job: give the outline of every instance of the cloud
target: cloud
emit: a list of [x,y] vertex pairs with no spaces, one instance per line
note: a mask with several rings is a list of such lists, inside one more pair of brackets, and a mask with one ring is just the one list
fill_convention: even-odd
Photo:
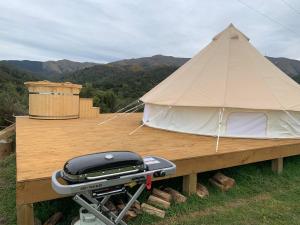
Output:
[[[147,56],[158,54],[170,55],[182,57],[191,57],[208,44],[213,36],[222,30],[232,22],[251,39],[252,44],[258,48],[261,53],[277,57],[279,56],[300,59],[300,20],[297,11],[300,7],[299,1],[293,0],[288,0],[289,6],[282,0],[267,1],[259,0],[252,1],[238,0],[223,1],[217,0],[204,1],[196,0],[154,0],[150,1],[140,0],[115,0],[111,1],[89,0],[14,0],[14,1],[0,1],[0,59],[58,60],[63,58],[80,61],[108,62],[120,59]],[[250,6],[249,9],[243,2]]]

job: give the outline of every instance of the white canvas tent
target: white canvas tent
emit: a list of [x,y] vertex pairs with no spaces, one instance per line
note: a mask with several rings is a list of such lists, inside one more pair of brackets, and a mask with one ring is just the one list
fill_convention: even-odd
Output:
[[211,43],[167,78],[139,99],[145,103],[143,121],[146,126],[174,131],[195,134],[230,137],[265,138],[300,138],[300,86],[257,51],[249,42],[248,38],[231,24],[228,28],[214,37]]

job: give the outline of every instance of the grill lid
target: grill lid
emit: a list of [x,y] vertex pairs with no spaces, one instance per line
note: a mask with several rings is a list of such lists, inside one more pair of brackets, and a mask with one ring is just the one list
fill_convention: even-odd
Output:
[[137,154],[133,152],[127,151],[110,151],[112,152],[107,152],[90,154],[73,158],[66,162],[64,166],[64,173],[71,175],[75,175],[92,174],[96,173],[100,171],[105,171],[118,169],[123,168],[127,168],[126,170],[131,167],[139,170],[144,169],[144,163],[142,158]]

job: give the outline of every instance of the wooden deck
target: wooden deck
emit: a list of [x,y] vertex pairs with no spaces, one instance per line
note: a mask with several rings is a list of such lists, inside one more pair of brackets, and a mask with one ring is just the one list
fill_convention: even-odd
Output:
[[[177,167],[177,172],[175,176],[184,176],[184,187],[187,192],[192,192],[195,188],[193,182],[197,173],[217,169],[261,161],[275,159],[300,154],[300,140],[261,140],[249,139],[221,138],[218,152],[215,151],[216,143],[216,138],[165,131],[147,127],[143,127],[130,136],[129,133],[138,127],[141,123],[142,114],[138,113],[118,117],[99,126],[98,123],[114,116],[110,114],[103,114],[97,119],[49,120],[36,120],[25,117],[17,117],[16,130],[17,136],[16,140],[17,170],[17,203],[20,217],[24,218],[23,214],[31,214],[31,203],[62,197],[54,193],[51,187],[50,177],[54,171],[61,169],[66,161],[73,157],[85,154],[110,150],[131,150],[143,155],[152,155],[164,157],[176,163]],[[23,225],[31,223],[22,222]]]

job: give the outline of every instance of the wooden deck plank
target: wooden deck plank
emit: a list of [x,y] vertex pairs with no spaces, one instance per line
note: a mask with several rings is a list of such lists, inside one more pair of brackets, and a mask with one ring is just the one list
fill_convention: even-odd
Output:
[[[17,123],[16,127],[17,137],[16,141],[17,149],[17,182],[45,179],[49,178],[54,171],[62,168],[65,162],[72,157],[90,153],[111,150],[129,150],[134,151],[142,155],[154,155],[164,157],[173,161],[179,161],[196,158],[210,156],[217,157],[227,153],[241,152],[252,150],[256,150],[251,157],[255,157],[256,152],[260,149],[284,146],[297,144],[300,145],[300,140],[263,140],[247,139],[221,138],[218,153],[215,152],[216,138],[210,137],[172,132],[165,131],[147,127],[143,127],[132,135],[128,134],[139,126],[142,117],[141,113],[137,113],[119,117],[102,125],[98,125],[98,123],[114,116],[110,114],[102,114],[99,119],[48,120],[36,120],[25,117],[17,117]],[[299,154],[300,149],[295,153]]]

